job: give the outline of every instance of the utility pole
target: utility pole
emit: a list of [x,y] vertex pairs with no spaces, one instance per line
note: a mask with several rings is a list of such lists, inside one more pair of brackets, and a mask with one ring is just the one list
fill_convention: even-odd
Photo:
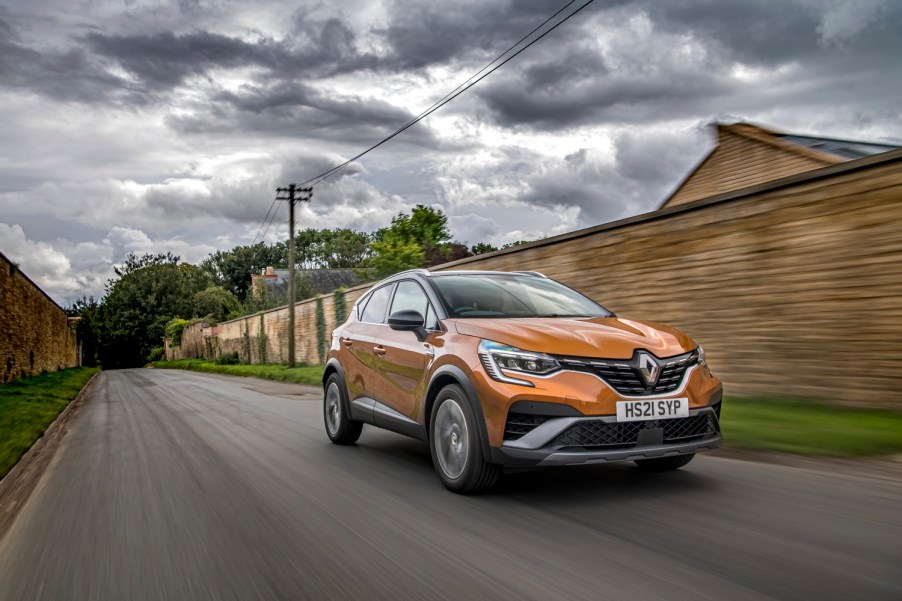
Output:
[[295,227],[294,207],[297,202],[310,202],[313,192],[312,187],[300,188],[292,183],[286,188],[277,188],[277,200],[289,201],[289,257],[288,308],[289,312],[288,337],[288,366],[291,368],[295,367],[295,312],[296,278],[295,243],[294,233]]

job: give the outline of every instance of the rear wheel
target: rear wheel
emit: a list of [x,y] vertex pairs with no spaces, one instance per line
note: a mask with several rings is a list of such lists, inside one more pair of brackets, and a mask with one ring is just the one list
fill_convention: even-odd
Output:
[[669,471],[678,469],[688,464],[694,458],[695,454],[678,455],[674,456],[637,460],[635,462],[639,468],[645,471],[654,472]]
[[489,490],[497,481],[501,470],[500,466],[486,462],[479,438],[479,430],[474,413],[468,402],[462,389],[457,385],[448,385],[439,392],[430,421],[430,448],[434,466],[442,482],[448,489],[458,493],[471,494]]
[[333,373],[327,380],[325,388],[324,403],[324,421],[327,434],[333,443],[343,445],[349,445],[355,443],[361,435],[363,423],[350,419],[343,380],[337,373]]

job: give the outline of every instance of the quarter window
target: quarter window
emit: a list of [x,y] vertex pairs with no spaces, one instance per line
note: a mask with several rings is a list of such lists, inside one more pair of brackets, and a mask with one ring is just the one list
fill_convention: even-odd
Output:
[[425,316],[425,326],[427,330],[439,330],[440,328],[436,316],[435,311],[430,303],[427,307],[427,312]]

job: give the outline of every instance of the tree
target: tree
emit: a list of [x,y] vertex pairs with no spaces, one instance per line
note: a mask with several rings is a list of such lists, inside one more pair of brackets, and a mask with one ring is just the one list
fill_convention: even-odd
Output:
[[424,248],[449,242],[451,237],[447,227],[447,218],[442,211],[419,204],[412,209],[410,216],[401,212],[393,219],[390,227],[385,230],[388,235],[408,241],[414,241]]
[[280,267],[287,267],[287,247],[283,242],[270,246],[261,242],[250,246],[237,246],[227,251],[218,251],[210,255],[201,265],[202,269],[212,276],[214,283],[224,288],[236,296],[239,301],[243,301],[246,297],[251,281],[252,274],[260,274],[267,266]]
[[523,240],[518,240],[520,241],[516,241],[504,244],[501,248],[502,249],[506,249],[527,244],[531,241]]
[[424,253],[422,247],[414,241],[407,241],[394,238],[372,243],[374,255],[370,260],[369,265],[374,271],[374,277],[380,279],[404,270],[422,267],[424,260]]
[[211,286],[195,294],[194,299],[194,314],[201,317],[211,317],[218,321],[225,319],[229,314],[239,309],[239,303],[237,298],[230,292],[220,286]]
[[195,312],[194,299],[196,294],[212,284],[210,274],[193,265],[179,262],[179,257],[168,253],[140,256],[129,254],[123,266],[115,268],[118,279],[109,280],[106,287],[106,295],[99,311],[101,330],[100,360],[103,365],[110,368],[139,366],[163,337],[166,323],[176,317],[191,318]]
[[425,248],[424,267],[430,267],[444,263],[461,259],[471,256],[469,249],[463,243],[453,242],[433,246]]
[[375,231],[371,245],[374,254],[367,264],[374,269],[376,277],[385,277],[401,270],[435,265],[466,256],[470,254],[464,245],[451,242],[451,237],[447,227],[447,218],[442,211],[422,205],[416,205],[409,216],[402,212],[393,218],[391,226]]
[[70,303],[65,309],[68,316],[81,318],[76,322],[76,334],[82,350],[82,364],[91,367],[98,365],[98,351],[100,343],[101,327],[99,315],[100,304],[92,297],[85,296]]
[[488,243],[481,242],[473,245],[470,251],[473,256],[478,255],[486,253],[493,252],[499,250],[498,248]]
[[296,253],[296,262],[299,267],[307,269],[327,269],[356,268],[361,266],[372,253],[370,246],[370,235],[347,228],[326,229],[318,230],[309,228],[299,232],[295,237]]

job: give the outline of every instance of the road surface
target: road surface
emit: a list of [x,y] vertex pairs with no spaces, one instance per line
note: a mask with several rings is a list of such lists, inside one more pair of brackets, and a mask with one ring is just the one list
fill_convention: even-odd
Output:
[[87,401],[74,418],[52,465],[0,545],[0,600],[337,599],[698,600],[794,599],[805,600],[902,600],[902,483],[891,478],[795,468],[702,456],[681,472],[648,475],[626,464],[508,474],[497,493],[467,498],[447,492],[435,476],[425,444],[367,427],[357,447],[331,445],[323,432],[320,393],[310,387],[168,370],[127,370],[101,373]]

